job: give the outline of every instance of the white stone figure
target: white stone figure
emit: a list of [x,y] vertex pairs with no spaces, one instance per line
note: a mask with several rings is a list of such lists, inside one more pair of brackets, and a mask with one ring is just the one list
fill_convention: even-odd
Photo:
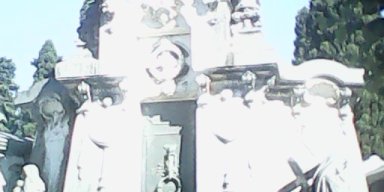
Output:
[[90,140],[89,137],[90,130],[94,127],[100,124],[94,120],[105,119],[105,115],[101,114],[102,107],[100,102],[92,102],[90,85],[82,81],[77,88],[79,93],[84,97],[85,101],[77,111],[77,114],[71,140],[71,150],[69,155],[64,187],[64,192],[70,192],[74,191],[85,192],[93,192],[97,191],[99,184],[103,151]]
[[346,103],[341,103],[339,107],[339,115],[341,122],[341,130],[345,138],[345,142],[347,143],[347,147],[345,149],[345,153],[348,159],[349,163],[349,170],[347,171],[348,179],[352,184],[351,188],[358,189],[362,191],[368,191],[367,186],[364,167],[361,155],[360,146],[358,142],[358,138],[354,124],[354,115],[351,108],[349,100],[352,95],[352,91],[348,88],[344,88],[341,93],[342,96]]
[[60,96],[55,94],[50,97],[46,97],[39,101],[40,107],[40,112],[43,118],[46,123],[46,127],[44,131],[45,151],[45,155],[43,167],[43,171],[48,180],[47,183],[47,187],[49,191],[55,190],[59,184],[60,176],[60,171],[62,167],[63,163],[64,155],[63,151],[65,147],[67,137],[69,133],[69,126],[68,122],[69,120],[66,116],[64,107],[61,103]]
[[[105,169],[106,159],[109,154],[108,151],[112,146],[113,139],[120,139],[113,136],[115,130],[107,129],[112,123],[111,118],[106,116],[113,116],[117,114],[112,113],[107,109],[113,104],[112,98],[106,97],[98,104],[102,107],[90,112],[92,118],[88,119],[89,121],[93,121],[98,124],[96,124],[89,130],[88,137],[94,145],[98,147],[102,152],[101,167],[98,168],[97,174],[99,175],[98,186],[98,191],[102,191],[105,190],[106,184],[105,180],[109,179],[111,178],[106,178],[105,173],[104,175]],[[84,166],[88,162],[83,162]],[[98,118],[103,118],[102,120]]]
[[321,178],[323,182],[328,182],[333,187],[342,188],[348,191],[368,191],[366,182],[362,167],[362,161],[356,135],[353,124],[352,117],[352,111],[345,115],[348,117],[340,118],[340,111],[338,108],[338,102],[340,99],[340,90],[337,85],[327,80],[314,78],[307,81],[305,85],[304,102],[297,118],[301,125],[301,134],[302,142],[312,154],[316,161],[321,164],[322,169],[318,169],[317,177]]
[[28,164],[23,167],[22,172],[22,179],[17,181],[16,187],[13,190],[13,192],[44,192],[46,191],[45,184],[40,176],[39,170],[37,166],[33,164]]
[[243,103],[241,98],[234,97],[231,90],[224,90],[218,95],[212,96],[205,94],[204,98],[200,97],[198,101],[200,107],[197,109],[196,142],[196,157],[197,191],[254,191],[255,189],[252,180],[251,171],[249,167],[249,156],[245,149],[248,147],[243,139],[245,134],[249,133],[250,124],[249,123],[249,111]]
[[[140,109],[136,108],[132,109],[134,105],[130,99],[136,97],[129,97],[130,92],[122,85],[122,89],[126,94],[123,104],[111,106],[112,102],[111,98],[107,97],[98,105],[90,109],[86,119],[90,127],[84,141],[88,143],[88,148],[83,148],[80,155],[78,164],[79,170],[80,181],[92,179],[87,185],[93,187],[89,189],[85,188],[84,191],[106,191],[110,192],[131,190],[141,192],[141,149],[142,131],[140,125],[141,114]],[[98,156],[89,156],[89,150],[96,150]],[[91,161],[95,161],[98,166],[91,169],[94,166],[87,163]],[[130,127],[130,125],[135,125],[135,127]],[[88,170],[86,175],[84,170]],[[127,153],[124,155],[121,153]]]
[[222,187],[224,174],[224,166],[222,157],[223,155],[223,144],[217,138],[214,134],[212,130],[214,126],[217,126],[213,119],[211,119],[213,115],[217,115],[217,111],[214,106],[219,105],[220,101],[218,97],[212,96],[208,94],[204,97],[200,97],[198,101],[199,107],[196,112],[196,187],[197,191],[222,191]]
[[[77,120],[81,120],[78,125],[82,125],[82,128],[86,130],[82,135],[81,148],[77,163],[78,175],[78,191],[101,191],[105,189],[105,182],[106,178],[104,172],[105,168],[104,167],[109,148],[114,139],[118,140],[120,138],[114,136],[115,133],[113,129],[108,129],[113,121],[111,117],[116,115],[107,109],[112,105],[113,101],[111,97],[107,97],[100,101],[92,102],[86,101],[81,108],[84,112],[79,114]],[[91,164],[88,162],[94,162]]]
[[[106,136],[110,138],[108,149],[104,151],[103,174],[102,178],[104,181],[105,191],[137,191],[137,192],[141,191],[142,152],[143,124],[143,118],[141,114],[140,101],[140,97],[136,89],[131,84],[136,82],[127,81],[129,79],[124,79],[119,85],[125,94],[123,102],[119,105],[108,107],[106,111],[107,114],[114,114],[108,120],[110,124],[112,121],[114,126],[108,126],[110,127],[103,132],[108,132]],[[126,155],[122,155],[122,151],[126,152]]]
[[[338,86],[329,81],[323,80],[308,80],[305,85],[305,91],[303,97],[304,101],[300,116],[299,116],[301,124],[301,132],[304,142],[310,149],[319,162],[327,158],[328,155],[336,153],[336,150],[342,149],[333,145],[343,138],[340,126],[341,124],[338,111],[334,106],[339,98],[339,91]],[[323,142],[323,138],[327,138],[327,142]]]
[[298,137],[295,134],[295,125],[291,113],[291,109],[281,101],[271,101],[267,99],[265,95],[267,90],[267,85],[258,90],[252,90],[246,94],[245,99],[247,101],[250,111],[250,122],[251,129],[246,133],[242,139],[244,140],[245,146],[252,146],[252,150],[250,151],[248,156],[252,174],[252,180],[257,190],[266,191],[277,191],[285,185],[295,179],[295,176],[290,168],[288,164],[288,158],[299,151],[302,152],[298,148],[299,144],[295,143]]

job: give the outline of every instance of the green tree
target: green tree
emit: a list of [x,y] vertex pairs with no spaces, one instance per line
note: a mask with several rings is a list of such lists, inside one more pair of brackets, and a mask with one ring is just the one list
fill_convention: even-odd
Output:
[[34,136],[37,125],[32,119],[29,113],[17,107],[14,102],[15,96],[18,90],[18,87],[14,81],[16,67],[12,60],[4,57],[0,57],[0,131],[8,132],[23,137],[28,136],[32,137]]
[[38,58],[33,60],[31,64],[36,67],[36,70],[33,76],[34,80],[34,82],[39,81],[43,79],[49,78],[54,76],[54,69],[56,64],[61,61],[61,58],[59,57],[58,56],[52,41],[50,40],[46,40],[39,52],[39,54]]
[[19,122],[17,123],[19,123],[17,132],[14,133],[17,135],[19,135],[23,137],[29,137],[34,138],[36,133],[37,125],[36,121],[32,119],[30,112],[22,110],[21,110],[18,118]]
[[[369,5],[362,0],[311,0],[309,9],[304,8],[300,10],[296,19],[296,26],[295,31],[297,35],[295,42],[295,57],[293,64],[297,65],[307,60],[318,58],[324,58],[338,61],[350,67],[364,67],[366,72],[365,79],[367,83],[366,87],[357,94],[358,99],[353,107],[355,115],[355,124],[359,134],[363,155],[368,155],[372,153],[376,153],[384,157],[384,100],[383,96],[379,95],[380,89],[372,85],[381,84],[384,74],[378,70],[384,60],[382,38],[372,36],[373,30],[369,29],[369,26],[380,17],[378,10],[377,2],[375,2],[376,11],[369,11]],[[384,70],[384,66],[380,69]]]
[[16,69],[14,64],[11,59],[8,59],[4,57],[0,57],[0,123],[0,131],[15,132],[17,129],[17,115],[16,108],[14,104],[14,97],[18,87],[14,82],[15,72]]

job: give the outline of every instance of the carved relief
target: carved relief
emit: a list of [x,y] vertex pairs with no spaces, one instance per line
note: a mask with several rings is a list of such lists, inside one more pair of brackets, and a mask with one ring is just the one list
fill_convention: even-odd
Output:
[[155,84],[159,86],[161,94],[169,95],[173,95],[176,90],[176,84],[175,79],[181,74],[183,69],[187,67],[185,63],[185,57],[186,51],[180,46],[174,43],[167,39],[162,39],[154,45],[151,55],[152,60],[150,62],[147,68],[147,72],[153,80]]
[[[179,164],[181,145],[181,137],[180,132],[182,128],[177,126],[171,126],[170,122],[162,121],[158,115],[151,118],[147,118],[148,122],[147,126],[145,129],[145,143],[144,158],[146,162],[145,165],[145,191],[167,192],[168,191],[180,192],[182,189],[182,182],[180,179],[179,170],[180,164]],[[165,151],[162,154],[161,151]]]
[[173,191],[177,192],[181,192],[181,182],[179,176],[179,158],[178,154],[176,150],[178,145],[174,144],[168,144],[163,147],[165,151],[164,160],[163,165],[159,165],[160,170],[162,177],[159,182],[156,188],[156,192],[170,191],[168,190],[164,190],[164,186],[169,184],[172,183],[174,188]]
[[52,94],[52,95],[44,97],[39,101],[39,106],[40,112],[46,125],[44,131],[43,135],[45,143],[45,154],[43,168],[43,172],[46,177],[47,181],[48,191],[54,191],[59,184],[60,178],[60,173],[63,165],[64,155],[63,151],[57,151],[60,150],[64,150],[67,137],[69,133],[69,118],[66,114],[64,107],[58,94]]

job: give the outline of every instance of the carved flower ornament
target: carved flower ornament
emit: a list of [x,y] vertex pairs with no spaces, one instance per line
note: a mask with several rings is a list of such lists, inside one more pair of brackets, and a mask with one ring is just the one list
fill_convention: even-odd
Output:
[[167,81],[171,81],[175,79],[180,73],[182,69],[185,62],[185,58],[182,51],[180,47],[170,41],[166,39],[162,39],[155,45],[151,55],[152,60],[147,68],[147,71],[152,78],[154,79],[155,83],[159,84]]

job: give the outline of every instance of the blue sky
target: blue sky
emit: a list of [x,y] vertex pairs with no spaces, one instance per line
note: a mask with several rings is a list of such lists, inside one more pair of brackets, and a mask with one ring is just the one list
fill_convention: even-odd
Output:
[[[32,82],[32,76],[35,68],[29,63],[38,56],[38,52],[46,39],[52,39],[57,51],[60,56],[67,57],[73,54],[75,49],[75,41],[77,37],[76,29],[79,25],[79,13],[83,0],[8,0],[2,2],[2,9],[0,12],[0,21],[2,28],[0,31],[0,57],[6,57],[13,60],[17,68],[15,82],[19,84],[22,90],[28,89]],[[261,0],[262,9],[261,13],[264,35],[266,39],[277,52],[286,62],[290,62],[294,48],[293,41],[295,37],[294,31],[295,17],[298,10],[304,6],[308,6],[310,0]]]

